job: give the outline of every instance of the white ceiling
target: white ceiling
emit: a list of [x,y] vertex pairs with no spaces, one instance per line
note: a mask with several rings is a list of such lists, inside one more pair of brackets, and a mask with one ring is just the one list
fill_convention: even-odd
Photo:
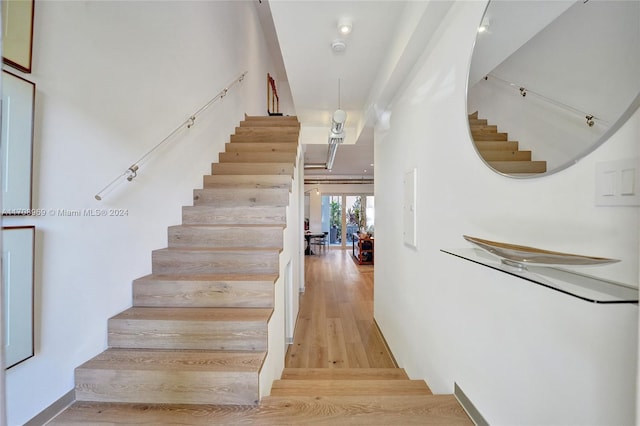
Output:
[[[305,171],[305,177],[373,177],[373,126],[377,120],[373,111],[386,108],[401,81],[423,51],[424,47],[453,2],[360,0],[355,1],[293,0],[262,0],[255,3],[274,60],[282,59],[282,64],[276,64],[277,81],[288,81],[296,113],[301,124],[301,142],[305,148],[305,163],[326,163],[331,114],[339,107],[347,112],[347,137],[338,149],[332,171],[318,169]],[[345,18],[352,22],[352,32],[344,37],[339,34],[338,21]],[[334,40],[343,40],[347,49],[341,53],[334,53],[330,46]],[[373,107],[371,99],[378,103]]]

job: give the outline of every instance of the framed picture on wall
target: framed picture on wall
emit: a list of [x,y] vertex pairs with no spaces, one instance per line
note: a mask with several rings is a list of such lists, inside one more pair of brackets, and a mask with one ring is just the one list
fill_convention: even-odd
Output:
[[4,349],[5,353],[5,363],[4,368],[8,369],[34,356],[34,256],[35,226],[24,226],[22,227],[2,227],[3,297],[3,325],[5,329]]
[[28,81],[7,71],[2,71],[2,124],[0,157],[2,161],[3,178],[2,199],[2,215],[27,215],[31,213],[32,193],[32,164],[35,91],[35,84]]
[[26,73],[30,73],[31,71],[33,36],[34,10],[34,0],[2,0],[3,52],[3,62],[8,65]]

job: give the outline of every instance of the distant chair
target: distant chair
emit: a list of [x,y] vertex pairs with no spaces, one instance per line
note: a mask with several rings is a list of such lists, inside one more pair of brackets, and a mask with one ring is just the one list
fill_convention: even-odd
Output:
[[328,239],[328,232],[323,232],[324,236],[320,237],[313,237],[311,240],[311,244],[314,245],[325,248],[327,247],[329,242]]

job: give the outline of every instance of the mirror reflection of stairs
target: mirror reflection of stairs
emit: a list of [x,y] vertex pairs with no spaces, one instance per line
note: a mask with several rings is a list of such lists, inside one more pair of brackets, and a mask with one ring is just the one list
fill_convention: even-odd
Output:
[[497,126],[488,124],[488,120],[478,118],[478,113],[477,111],[469,115],[469,124],[472,137],[476,146],[477,150],[487,164],[497,171],[506,174],[536,174],[545,173],[547,168],[546,161],[532,161],[532,152],[519,150],[518,142],[508,140],[508,134],[499,132]]

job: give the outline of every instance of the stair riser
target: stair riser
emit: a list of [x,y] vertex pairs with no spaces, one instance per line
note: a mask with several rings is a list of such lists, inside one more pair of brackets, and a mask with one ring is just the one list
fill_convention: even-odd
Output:
[[228,143],[224,146],[227,153],[234,152],[269,152],[274,153],[278,152],[283,153],[297,153],[298,148],[297,144],[289,143]]
[[274,303],[274,283],[266,281],[250,282],[217,281],[152,281],[136,280],[133,284],[133,305],[142,307],[257,307],[272,308]]
[[83,401],[120,402],[124,403],[209,404],[252,405],[258,404],[258,373],[187,371],[94,370],[90,369],[77,369],[75,374],[76,384],[76,400]]
[[292,397],[309,396],[315,397],[322,396],[367,396],[432,395],[432,393],[423,380],[304,380],[286,379],[288,380],[274,380],[271,392],[271,396],[288,396]]
[[297,136],[299,133],[299,128],[291,126],[261,126],[257,125],[255,126],[244,126],[235,128],[235,135],[266,135],[270,136],[287,135],[292,135]]
[[206,175],[203,179],[203,188],[254,188],[258,189],[269,188],[278,188],[291,190],[292,180],[290,176],[282,175]]
[[193,350],[232,350],[263,351],[267,349],[267,323],[263,322],[237,321],[189,321],[116,319],[112,318],[108,323],[108,345],[113,348]]
[[204,224],[219,224],[223,225],[228,224],[261,224],[286,225],[286,210],[284,207],[238,208],[217,208],[214,206],[197,206],[193,207],[185,206],[182,211],[182,216],[183,224],[191,224],[195,225]]
[[487,163],[496,170],[503,173],[521,173],[525,174],[534,173],[542,173],[546,172],[546,161],[534,161],[530,162],[522,161],[492,161]]
[[492,132],[494,133],[498,131],[497,126],[498,125],[488,125],[470,124],[470,128],[472,132]]
[[531,161],[531,151],[481,151],[482,157],[487,161]]
[[508,134],[504,133],[483,133],[479,134],[473,134],[473,139],[477,141],[507,141],[508,139]]
[[225,152],[219,154],[219,163],[290,163],[295,164],[297,153],[279,152]]
[[255,115],[245,115],[245,121],[265,121],[270,123],[273,122],[291,122],[298,123],[297,116],[289,115],[273,115],[269,116]]
[[168,235],[169,247],[176,248],[194,247],[211,248],[238,248],[250,246],[256,248],[283,248],[283,229],[280,227],[269,228],[265,227],[212,227],[175,226],[169,228]]
[[297,147],[298,140],[299,138],[298,134],[266,135],[268,134],[243,134],[239,135],[230,135],[230,143],[235,144],[249,143],[254,144],[263,144],[280,143],[287,143]]
[[254,127],[258,127],[265,128],[263,127],[276,128],[290,128],[294,129],[299,130],[300,125],[297,120],[291,120],[293,119],[285,120],[260,120],[248,119],[250,120],[240,121],[240,128]]
[[288,367],[283,370],[281,377],[284,380],[290,379],[297,380],[409,380],[405,370],[400,368],[329,368],[294,368]]
[[198,275],[236,273],[241,270],[243,273],[270,274],[278,273],[279,265],[279,255],[276,251],[267,253],[255,252],[217,252],[173,250],[169,251],[154,251],[152,255],[152,274]]
[[506,142],[508,141],[476,141],[475,144],[479,151],[494,151],[498,150],[517,151],[519,146],[519,142],[512,141]]
[[194,205],[213,205],[221,207],[286,207],[289,203],[289,191],[285,189],[252,189],[248,188],[228,189],[207,188],[194,190]]
[[216,175],[255,175],[264,174],[293,176],[294,168],[294,164],[276,163],[214,163],[212,166],[211,174]]

